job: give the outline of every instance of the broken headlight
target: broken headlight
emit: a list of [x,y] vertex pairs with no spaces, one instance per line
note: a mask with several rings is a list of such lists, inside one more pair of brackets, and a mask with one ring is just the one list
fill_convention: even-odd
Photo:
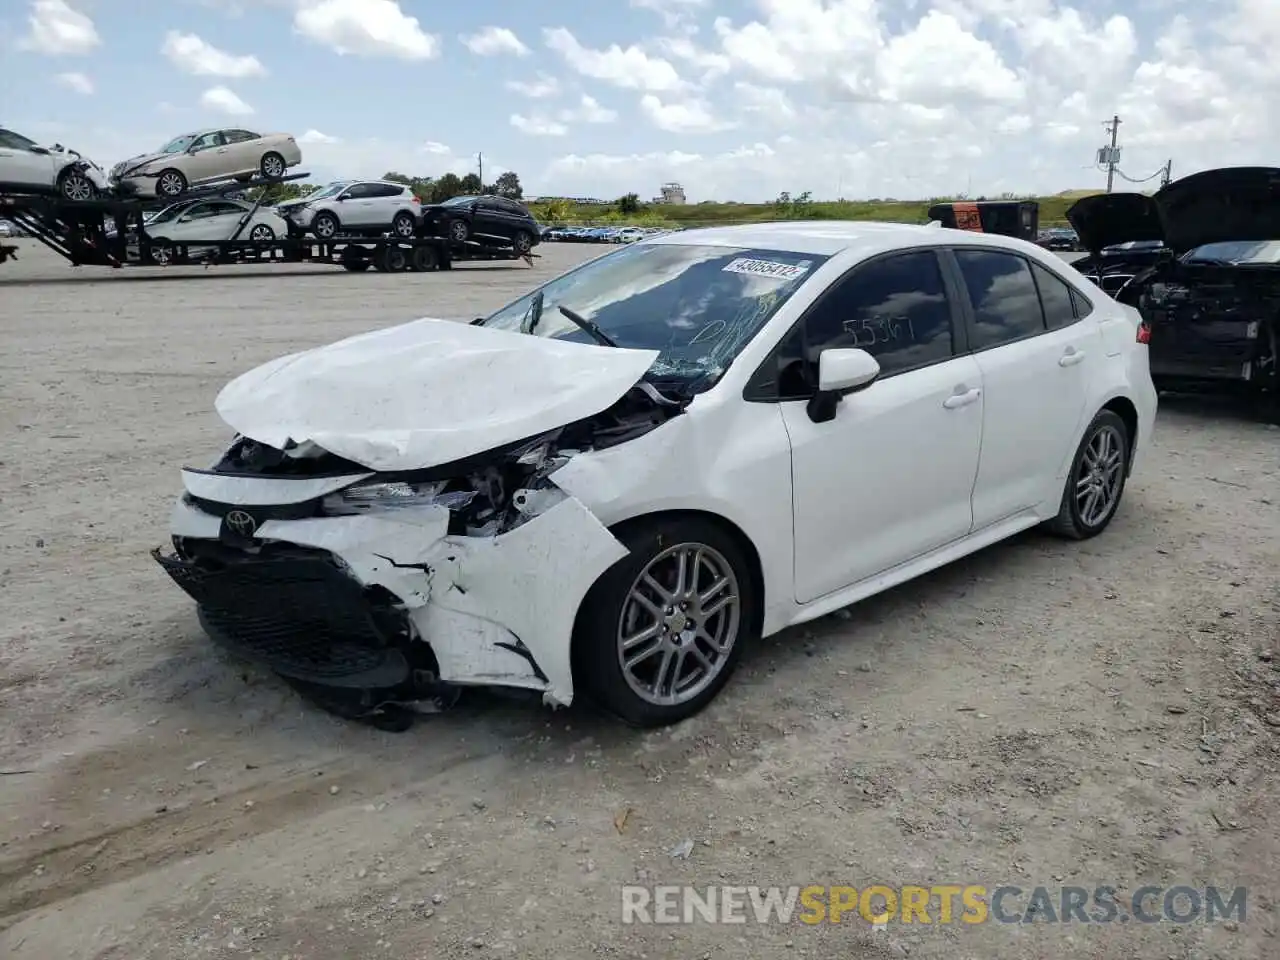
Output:
[[372,482],[354,485],[325,498],[323,505],[324,513],[331,515],[349,515],[409,507],[440,506],[450,510],[460,509],[470,504],[476,495],[475,491],[444,491],[443,483]]

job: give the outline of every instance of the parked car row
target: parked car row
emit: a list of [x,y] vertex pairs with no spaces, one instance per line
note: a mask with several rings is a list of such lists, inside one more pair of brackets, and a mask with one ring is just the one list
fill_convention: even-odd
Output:
[[619,227],[563,226],[565,227],[544,227],[541,235],[544,240],[566,242],[616,243],[622,244],[632,243],[651,237],[673,232],[666,228],[643,228],[631,226]]
[[1070,228],[1049,228],[1039,233],[1036,241],[1042,248],[1053,251],[1072,252],[1082,251],[1084,248],[1075,230]]

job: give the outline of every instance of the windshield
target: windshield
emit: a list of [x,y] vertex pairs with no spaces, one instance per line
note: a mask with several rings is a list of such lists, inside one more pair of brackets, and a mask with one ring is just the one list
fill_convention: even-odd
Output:
[[322,199],[333,196],[349,186],[351,182],[345,181],[331,183],[319,189],[300,198],[308,201]]
[[161,152],[165,154],[172,154],[184,152],[191,144],[195,138],[194,134],[179,136],[161,148]]
[[[594,338],[558,310],[562,305],[589,321],[620,347],[660,351],[649,373],[655,377],[696,382],[704,389],[715,382],[745,345],[827,257],[783,251],[707,245],[639,243],[592,260],[496,312],[483,325],[513,331],[525,330],[536,313],[535,336],[594,343]],[[543,294],[540,314],[535,308],[538,293]]]
[[147,219],[144,223],[149,224],[168,222],[174,219],[181,213],[192,205],[192,201],[185,201],[170,205]]
[[1206,262],[1232,264],[1273,264],[1280,263],[1280,239],[1267,241],[1231,241],[1212,243],[1194,249],[1185,255],[1184,260],[1194,262]]
[[458,196],[445,201],[440,205],[445,206],[460,206],[474,202],[477,198],[473,196]]

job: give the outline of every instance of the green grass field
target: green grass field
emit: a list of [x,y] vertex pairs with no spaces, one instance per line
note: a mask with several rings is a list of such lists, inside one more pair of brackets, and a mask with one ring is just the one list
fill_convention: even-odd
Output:
[[[928,207],[939,200],[903,201],[867,201],[771,203],[767,204],[707,203],[680,205],[641,204],[634,213],[622,213],[617,205],[577,205],[559,201],[529,204],[530,211],[542,222],[587,225],[624,224],[642,226],[695,227],[784,220],[868,220],[911,223],[926,223]],[[1101,191],[1076,190],[1053,196],[1034,198],[1040,205],[1040,223],[1042,227],[1066,224],[1065,210],[1080,197]]]

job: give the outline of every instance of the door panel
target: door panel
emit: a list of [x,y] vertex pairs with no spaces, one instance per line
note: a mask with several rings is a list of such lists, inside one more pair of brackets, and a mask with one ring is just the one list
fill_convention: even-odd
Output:
[[1068,286],[1048,271],[1017,255],[1005,252],[956,250],[956,256],[974,314],[972,341],[984,384],[983,441],[973,504],[975,530],[1029,509],[1055,507],[1062,493],[1062,475],[1083,428],[1090,382],[1104,349],[1094,320],[1076,320]]
[[[933,250],[894,253],[860,265],[835,282],[818,300],[776,351],[776,389],[793,447],[796,598],[801,604],[865,579],[968,534],[971,527],[971,495],[979,458],[983,402],[980,371],[975,361],[963,353],[955,334],[964,329],[945,281],[940,260]],[[882,376],[868,388],[843,397],[833,420],[814,424],[806,411],[824,349],[861,347],[877,359]]]
[[972,527],[971,495],[978,466],[984,404],[979,366],[970,356],[959,358],[889,378],[842,399],[834,421],[813,424],[800,401],[781,404],[793,451],[796,599],[803,604],[879,573],[967,535]]

